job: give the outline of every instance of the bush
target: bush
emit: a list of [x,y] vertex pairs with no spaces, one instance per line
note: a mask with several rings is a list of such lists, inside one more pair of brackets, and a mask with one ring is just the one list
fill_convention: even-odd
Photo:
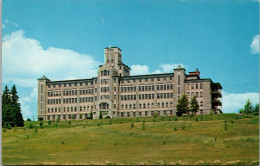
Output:
[[68,121],[68,124],[71,125],[71,121]]
[[134,123],[131,123],[130,126],[131,130],[134,126]]
[[35,131],[33,132],[37,133],[37,126],[35,126]]
[[59,116],[56,120],[56,122],[59,122],[60,120]]
[[198,118],[196,116],[195,121],[198,122]]
[[48,124],[51,125],[51,121],[49,119]]
[[84,123],[83,128],[86,128],[86,124],[85,125]]
[[151,120],[154,122],[158,122],[158,120],[156,119]]
[[176,121],[178,121],[178,119],[176,115],[173,120]]
[[102,126],[102,122],[98,122],[100,123],[97,123],[97,126]]
[[9,129],[13,128],[12,127],[10,123],[11,122],[5,122],[4,127],[4,128]]
[[146,126],[145,125],[145,120],[144,118],[142,126],[142,130],[145,130]]
[[164,121],[164,116],[162,116],[161,119],[161,121]]
[[33,127],[32,123],[31,123],[28,128],[31,129],[33,129]]
[[109,124],[112,125],[112,119],[109,119]]
[[54,123],[53,127],[57,128],[58,127],[58,123],[56,123],[58,122]]
[[110,116],[106,116],[104,119],[110,119]]
[[41,121],[40,120],[39,126],[43,126],[43,122]]
[[31,121],[30,117],[29,119],[28,117],[27,121]]
[[64,141],[61,141],[61,144],[65,144]]
[[99,119],[103,119],[103,115],[101,111],[99,113]]
[[163,145],[167,144],[166,143],[166,141],[163,141]]
[[76,119],[76,115],[73,115],[72,118],[74,121]]
[[186,128],[185,124],[183,124],[182,127],[183,130],[187,129]]
[[5,132],[6,132],[6,128],[2,128],[2,131]]
[[136,122],[139,122],[139,117],[137,117],[136,120]]
[[14,128],[14,132],[17,131],[17,125],[15,125]]
[[190,118],[194,117],[194,114],[193,113],[189,115]]
[[175,131],[177,131],[177,127],[175,125],[174,130]]
[[154,118],[157,118],[158,117],[158,113],[156,111],[153,115]]

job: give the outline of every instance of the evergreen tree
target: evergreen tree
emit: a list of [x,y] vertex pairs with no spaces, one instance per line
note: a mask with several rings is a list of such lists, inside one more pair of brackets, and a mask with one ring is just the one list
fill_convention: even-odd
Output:
[[248,114],[247,115],[253,111],[253,107],[251,101],[248,99],[244,107],[244,113]]
[[102,119],[103,117],[103,115],[101,111],[100,110],[99,119]]
[[259,104],[256,104],[254,110],[255,113],[259,113]]
[[199,108],[199,105],[197,100],[196,97],[197,96],[193,96],[193,98],[191,100],[190,106],[190,110],[193,114],[197,114],[196,113]]
[[88,118],[93,119],[93,114],[91,110],[90,117]]
[[5,86],[5,89],[2,96],[2,124],[3,126],[8,123],[13,127],[15,125],[19,127],[24,126],[24,121],[21,112],[21,107],[19,101],[18,103],[18,98],[17,91],[15,85],[13,85],[11,92],[9,90],[7,86]]
[[2,107],[6,105],[11,103],[10,94],[10,92],[6,84],[2,97]]
[[183,94],[181,98],[178,100],[178,104],[176,106],[177,111],[177,115],[181,116],[186,113],[187,113],[188,110],[189,112],[189,102],[187,97],[186,94]]

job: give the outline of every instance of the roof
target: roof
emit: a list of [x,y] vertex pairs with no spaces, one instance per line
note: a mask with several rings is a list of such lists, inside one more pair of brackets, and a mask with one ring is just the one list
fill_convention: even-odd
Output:
[[122,65],[126,67],[131,70],[131,68],[123,63],[121,63],[117,65]]
[[42,77],[37,80],[45,80],[50,81],[50,79],[48,79],[44,74]]
[[154,78],[163,77],[167,76],[165,77],[174,76],[174,73],[164,73],[162,74],[155,74],[143,75],[129,76],[120,77],[121,80],[128,79],[139,79],[140,77],[143,78]]
[[122,50],[118,47],[107,47],[104,49],[115,48],[116,48],[120,50],[121,52]]
[[94,80],[98,78],[96,77],[92,77],[94,78],[86,79],[82,79],[68,80],[53,81],[47,82],[51,84],[54,83],[67,83],[71,82],[69,83],[80,82],[89,82]]
[[223,89],[220,83],[219,82],[215,82],[214,84],[213,82],[213,86],[217,86],[219,90],[220,89]]
[[173,70],[185,70],[186,72],[185,68],[183,68],[180,64],[178,67]]
[[185,80],[186,83],[199,82],[211,82],[213,81],[209,78],[204,78],[206,79],[197,79]]

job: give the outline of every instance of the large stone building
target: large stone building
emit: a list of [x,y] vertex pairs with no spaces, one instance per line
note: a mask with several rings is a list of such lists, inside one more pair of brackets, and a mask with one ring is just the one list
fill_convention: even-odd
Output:
[[216,113],[222,113],[221,92],[222,87],[220,83],[215,83],[210,79],[201,79],[199,70],[185,74],[185,69],[180,66],[175,69],[173,73],[155,74],[146,75],[130,76],[130,68],[122,62],[121,48],[116,47],[105,48],[105,56],[104,65],[99,66],[97,77],[87,79],[52,81],[44,76],[38,79],[38,120],[54,120],[58,118],[61,120],[65,120],[74,118],[79,119],[83,119],[88,117],[92,111],[94,118],[98,118],[100,111],[104,116],[109,116],[114,118],[119,117],[153,116],[156,111],[160,115],[176,115],[176,105],[182,94],[186,94],[190,100],[192,96],[196,96],[200,107],[199,108],[198,114],[209,114],[211,110]]

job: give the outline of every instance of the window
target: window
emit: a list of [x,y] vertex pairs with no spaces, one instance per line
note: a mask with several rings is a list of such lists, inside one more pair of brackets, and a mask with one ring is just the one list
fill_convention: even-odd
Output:
[[200,102],[200,107],[203,107],[203,101]]
[[196,89],[198,89],[198,83],[196,83]]
[[178,85],[180,85],[180,75],[178,75]]
[[187,88],[189,91],[190,87],[190,84],[187,84]]
[[203,89],[203,85],[204,84],[200,83],[200,89]]
[[178,94],[180,94],[180,87],[178,87]]
[[198,92],[196,92],[196,97],[198,97]]
[[200,97],[203,97],[203,92],[200,92]]
[[191,84],[191,89],[194,89],[194,84]]

